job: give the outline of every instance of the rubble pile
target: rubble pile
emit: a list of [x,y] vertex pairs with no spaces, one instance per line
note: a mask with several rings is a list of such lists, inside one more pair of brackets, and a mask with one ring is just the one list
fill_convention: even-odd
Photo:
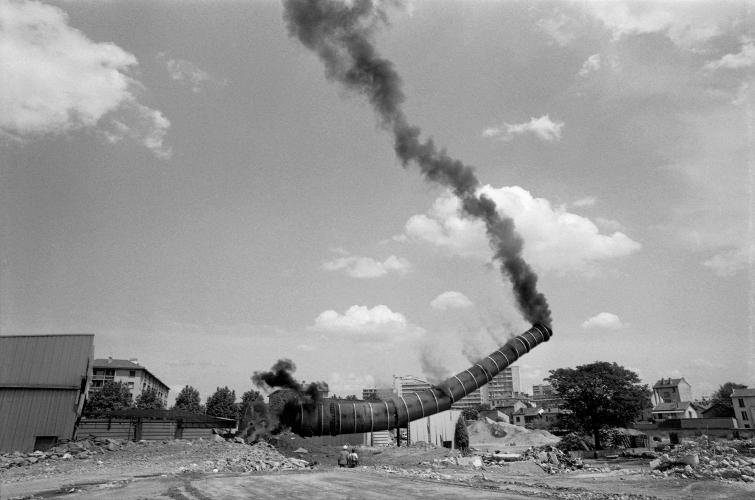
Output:
[[523,459],[533,461],[539,465],[542,469],[550,474],[554,474],[564,472],[569,472],[575,470],[585,468],[581,458],[574,458],[554,446],[548,445],[536,448],[531,448],[523,453]]
[[308,461],[301,459],[286,457],[271,445],[265,442],[259,442],[251,446],[238,447],[235,453],[227,456],[205,461],[200,464],[194,463],[180,468],[178,472],[256,472],[302,470],[313,467]]
[[687,441],[650,462],[651,474],[658,476],[667,476],[672,475],[683,478],[729,480],[755,483],[755,441],[720,441],[712,440],[705,436],[693,440]]
[[555,447],[550,445],[535,448],[531,448],[522,453],[503,453],[499,451],[466,457],[451,457],[433,460],[432,464],[434,468],[454,465],[492,468],[504,468],[506,463],[526,461],[534,462],[545,471],[551,474],[566,472],[585,468],[582,458],[574,458]]
[[388,474],[398,474],[404,476],[410,476],[427,480],[452,480],[454,476],[440,473],[432,469],[409,469],[388,465],[376,465],[373,469]]
[[41,462],[48,461],[83,459],[87,459],[99,454],[117,451],[129,445],[130,442],[118,439],[102,438],[94,438],[62,443],[45,451],[36,451],[25,453],[17,451],[10,453],[0,454],[0,469],[8,469],[14,467],[23,467]]
[[555,436],[544,430],[536,429],[531,429],[503,422],[496,422],[488,418],[472,422],[468,425],[469,441],[471,447],[481,447],[478,445],[511,446],[537,446],[555,444],[561,441],[559,437]]

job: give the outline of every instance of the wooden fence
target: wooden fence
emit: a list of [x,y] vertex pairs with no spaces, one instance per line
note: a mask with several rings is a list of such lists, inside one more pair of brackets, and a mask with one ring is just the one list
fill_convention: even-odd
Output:
[[190,439],[211,438],[213,430],[205,424],[192,422],[183,422],[179,420],[147,420],[136,418],[129,419],[121,418],[90,419],[81,420],[76,432],[75,439],[82,439],[92,436],[97,437],[130,440],[136,441],[145,440]]

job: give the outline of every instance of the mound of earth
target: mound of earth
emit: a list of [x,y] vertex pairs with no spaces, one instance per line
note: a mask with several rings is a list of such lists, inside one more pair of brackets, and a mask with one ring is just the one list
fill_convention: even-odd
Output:
[[531,430],[523,427],[502,422],[495,422],[489,419],[473,421],[468,425],[469,445],[476,448],[509,447],[525,448],[559,443],[560,438],[544,430],[535,429]]

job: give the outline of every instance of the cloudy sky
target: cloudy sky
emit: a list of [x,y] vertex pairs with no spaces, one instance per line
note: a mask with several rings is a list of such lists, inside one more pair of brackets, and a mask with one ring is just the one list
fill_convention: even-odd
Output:
[[[509,283],[501,278],[480,222],[461,216],[456,198],[395,159],[391,140],[364,99],[326,79],[319,59],[287,34],[282,5],[276,1],[174,0],[50,1],[0,0],[0,334],[92,332],[97,357],[137,358],[173,388],[194,384],[204,397],[223,384],[242,392],[251,387],[250,375],[284,357],[293,359],[303,380],[326,380],[337,394],[359,393],[363,387],[390,383],[393,373],[438,377],[465,369],[470,361],[528,326],[514,305]],[[551,303],[555,336],[519,362],[525,390],[555,369],[606,359],[635,370],[650,385],[661,377],[684,376],[699,396],[730,380],[755,386],[754,212],[755,170],[755,9],[750,2],[545,2],[416,0],[404,6],[385,3],[389,23],[376,25],[375,45],[402,76],[406,117],[452,156],[475,167],[484,192],[514,221],[525,242],[524,256],[540,276],[539,287]]]

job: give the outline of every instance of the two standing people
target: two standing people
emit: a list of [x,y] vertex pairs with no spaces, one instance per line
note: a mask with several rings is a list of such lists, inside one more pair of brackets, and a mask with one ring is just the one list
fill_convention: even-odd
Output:
[[359,461],[358,456],[354,448],[351,449],[351,452],[348,451],[348,446],[344,445],[342,449],[339,452],[338,459],[338,463],[339,467],[348,467],[352,468],[357,466]]

